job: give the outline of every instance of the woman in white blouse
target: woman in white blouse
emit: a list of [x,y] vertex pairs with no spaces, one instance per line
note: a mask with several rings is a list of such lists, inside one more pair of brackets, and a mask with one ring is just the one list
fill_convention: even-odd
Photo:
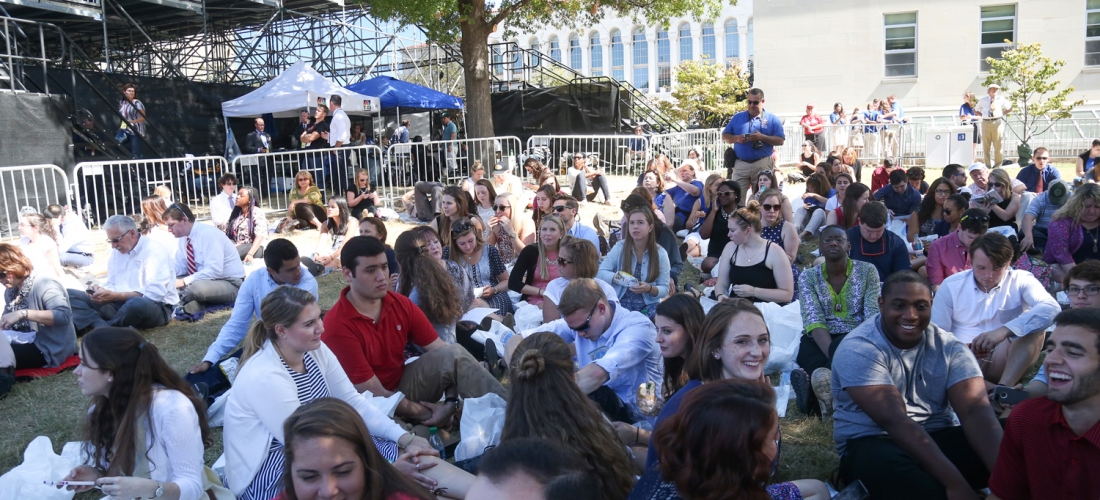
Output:
[[335,397],[352,405],[363,419],[379,452],[402,472],[431,488],[448,487],[453,491],[466,489],[461,484],[473,477],[436,457],[438,453],[424,439],[408,433],[356,391],[335,356],[319,339],[324,330],[316,300],[311,293],[288,286],[281,286],[270,293],[263,301],[261,311],[262,320],[254,323],[246,338],[239,370],[227,402],[223,434],[226,462],[226,478],[231,491],[241,500],[270,500],[283,489],[284,439],[284,421],[301,405],[321,397]]
[[[81,363],[74,372],[82,393],[92,398],[84,433],[83,453],[86,464],[76,467],[63,479],[67,481],[94,481],[101,491],[112,498],[154,498],[170,500],[197,500],[208,497],[206,490],[213,485],[205,483],[204,448],[212,443],[205,404],[195,396],[190,386],[164,360],[155,346],[149,343],[135,329],[107,327],[94,330],[83,338],[80,353]],[[88,491],[92,486],[68,486],[69,490]]]

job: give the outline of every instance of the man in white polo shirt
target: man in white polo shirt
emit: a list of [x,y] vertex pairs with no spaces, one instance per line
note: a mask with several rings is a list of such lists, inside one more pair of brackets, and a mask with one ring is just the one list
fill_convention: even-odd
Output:
[[944,280],[937,292],[932,310],[932,322],[947,331],[951,332],[961,341],[968,344],[978,360],[988,387],[994,384],[1014,386],[1029,368],[1035,364],[1045,339],[1045,332],[1061,309],[1057,302],[1031,273],[1011,268],[1013,249],[1008,239],[999,233],[990,232],[976,238],[970,247],[972,268],[955,274]]

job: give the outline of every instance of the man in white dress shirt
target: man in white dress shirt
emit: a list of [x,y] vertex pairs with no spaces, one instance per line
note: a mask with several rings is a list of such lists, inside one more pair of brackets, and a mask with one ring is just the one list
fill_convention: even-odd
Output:
[[[1002,118],[1012,110],[1012,103],[999,93],[1000,86],[996,83],[989,85],[987,91],[988,96],[982,97],[978,102],[975,110],[982,118],[981,129],[984,157],[986,163],[994,167],[1001,166],[1003,159],[1002,143],[1004,128],[1004,122]],[[992,147],[996,162],[990,162]]]
[[[347,114],[342,108],[342,99],[340,95],[332,94],[329,99],[330,110],[332,117],[328,140],[331,148],[339,148],[347,146],[350,141],[351,123]],[[332,161],[332,184],[338,193],[342,193],[347,189],[350,176],[347,170],[348,159],[346,151],[334,151]]]
[[998,233],[990,232],[976,238],[970,246],[972,268],[955,274],[944,280],[937,292],[932,308],[931,322],[950,333],[969,346],[978,360],[988,387],[996,384],[1013,387],[1036,361],[1045,341],[1045,332],[1061,309],[1057,302],[1030,272],[1012,269],[1013,247],[1007,238]]
[[237,177],[232,173],[226,173],[219,178],[218,184],[222,191],[218,195],[211,198],[210,206],[211,220],[220,230],[225,230],[235,204],[237,189]]
[[205,224],[196,224],[194,215],[186,205],[172,204],[162,215],[168,229],[177,238],[178,248],[174,262],[174,271],[177,277],[175,285],[180,294],[180,303],[176,309],[176,313],[194,314],[204,310],[208,305],[233,303],[245,276],[244,268],[236,248],[226,235],[213,226]]
[[172,309],[179,301],[179,296],[174,284],[175,278],[166,249],[158,242],[150,238],[141,236],[133,220],[128,216],[116,215],[111,217],[104,223],[103,228],[113,249],[108,260],[106,283],[102,286],[93,285],[86,291],[69,289],[68,293],[73,313],[73,323],[77,330],[110,326],[129,327],[144,329],[162,326],[170,322]]
[[579,205],[578,200],[569,195],[559,193],[553,197],[553,209],[554,213],[560,216],[566,227],[566,233],[571,236],[578,238],[585,239],[593,243],[598,252],[600,248],[600,244],[598,235],[595,229],[576,220]]

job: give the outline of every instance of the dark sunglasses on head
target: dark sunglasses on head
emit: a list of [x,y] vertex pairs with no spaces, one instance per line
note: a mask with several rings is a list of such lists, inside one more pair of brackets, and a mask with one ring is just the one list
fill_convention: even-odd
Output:
[[469,220],[465,219],[460,220],[456,221],[452,224],[451,229],[452,234],[460,234],[470,230],[474,228],[473,224]]
[[990,219],[988,215],[977,215],[973,216],[963,215],[960,219],[960,223],[967,220],[972,219],[976,220],[981,223],[988,223]]
[[507,210],[512,207],[509,206],[511,205],[493,205],[492,207],[494,211],[502,212]]

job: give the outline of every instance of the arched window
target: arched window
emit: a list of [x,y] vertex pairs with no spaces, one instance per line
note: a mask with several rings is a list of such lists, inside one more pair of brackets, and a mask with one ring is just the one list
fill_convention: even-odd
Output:
[[662,29],[657,32],[657,66],[658,76],[657,88],[669,88],[671,85],[671,77],[670,64],[671,60],[670,51],[670,42],[668,32]]
[[593,32],[590,36],[590,63],[591,65],[590,76],[603,76],[603,71],[602,48],[600,36],[598,32]]
[[726,46],[725,48],[727,63],[731,63],[740,57],[739,33],[736,19],[728,19],[725,23],[724,27]]
[[707,61],[713,63],[717,61],[717,56],[716,43],[713,23],[704,23],[702,26],[702,55]]
[[570,65],[574,70],[578,72],[582,70],[582,55],[579,37],[576,33],[570,35],[569,41]]
[[510,62],[513,71],[521,71],[523,68],[523,60],[522,53],[518,50],[519,46],[519,40],[512,40],[509,50],[506,56],[505,65],[506,67]]
[[611,47],[612,69],[612,77],[621,81],[625,81],[624,68],[624,50],[621,33],[617,28],[611,31]]
[[634,68],[633,75],[633,83],[636,88],[645,90],[649,88],[648,71],[648,44],[643,27],[638,27],[634,29],[632,38],[633,46],[633,64]]
[[691,60],[694,58],[693,53],[691,29],[690,24],[685,22],[686,23],[681,24],[679,30],[680,56],[680,62]]
[[550,57],[555,61],[562,63],[562,53],[559,41],[556,36],[552,36],[549,41],[550,49]]
[[541,65],[541,59],[539,55],[541,48],[540,43],[537,38],[533,37],[529,40],[530,49],[534,52],[531,54],[530,67],[536,67]]
[[498,46],[494,46],[492,49],[492,60],[491,65],[493,74],[499,75],[503,74],[503,59],[501,49],[502,48]]

